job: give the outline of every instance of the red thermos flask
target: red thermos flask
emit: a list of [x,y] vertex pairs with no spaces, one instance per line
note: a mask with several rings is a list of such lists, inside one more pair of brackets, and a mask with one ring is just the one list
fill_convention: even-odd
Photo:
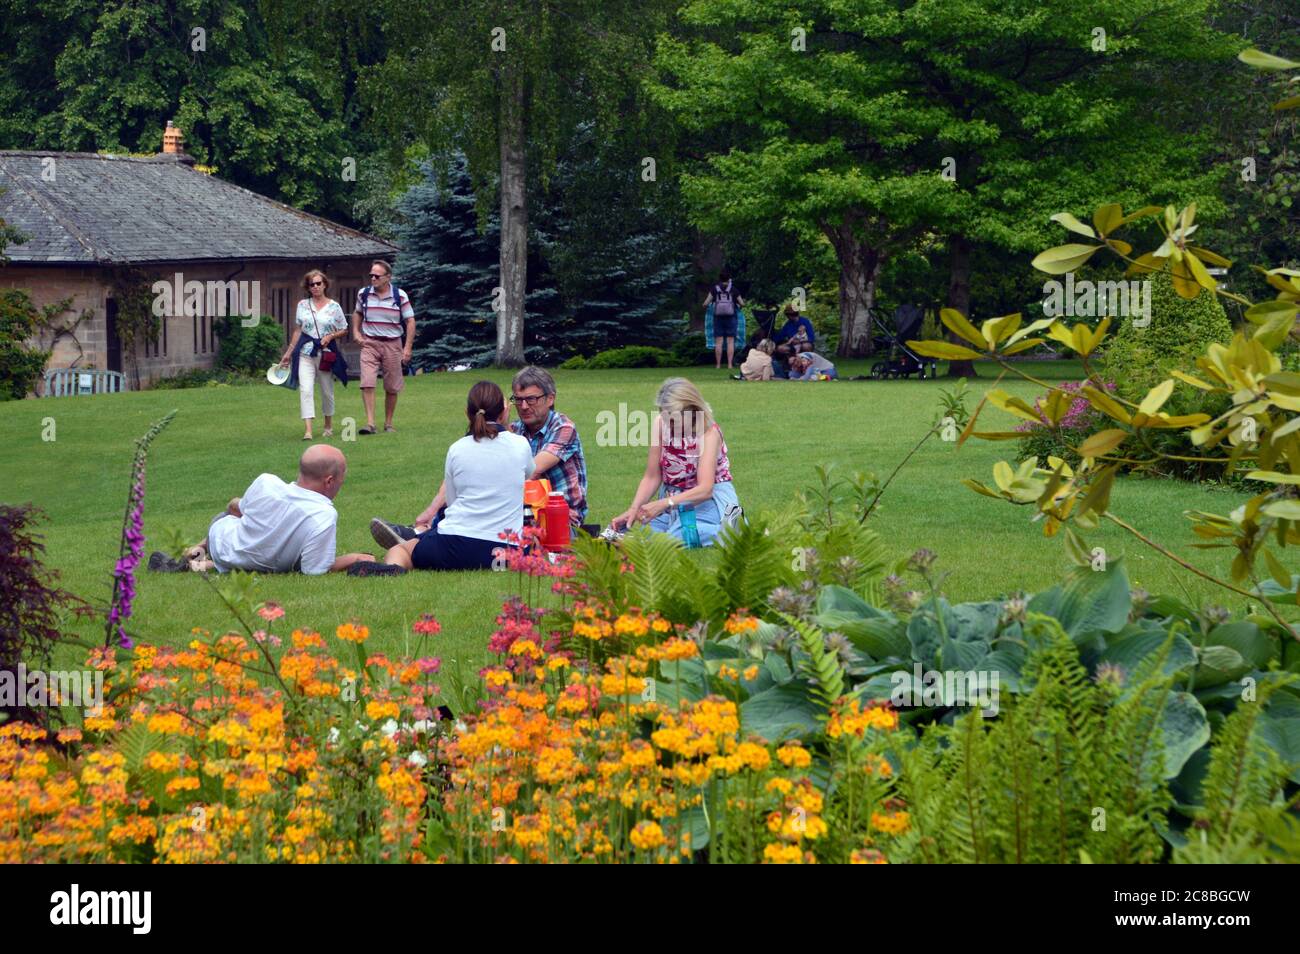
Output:
[[563,494],[556,492],[549,495],[545,509],[544,536],[543,540],[545,549],[551,551],[567,549],[570,544],[569,508]]

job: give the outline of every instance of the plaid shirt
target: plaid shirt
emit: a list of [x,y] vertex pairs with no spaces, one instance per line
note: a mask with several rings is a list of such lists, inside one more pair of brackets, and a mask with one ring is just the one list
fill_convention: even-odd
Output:
[[546,472],[534,474],[534,479],[549,479],[552,490],[563,494],[570,510],[570,522],[579,527],[587,513],[587,477],[582,447],[576,427],[567,416],[552,409],[542,427],[534,434],[529,434],[522,421],[517,420],[511,423],[511,430],[527,439],[534,456],[544,451],[556,456],[560,461]]

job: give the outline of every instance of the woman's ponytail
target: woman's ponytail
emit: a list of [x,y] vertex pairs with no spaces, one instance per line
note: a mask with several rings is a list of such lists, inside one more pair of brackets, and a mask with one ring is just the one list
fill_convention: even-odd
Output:
[[505,410],[504,395],[498,385],[489,381],[480,381],[470,389],[467,401],[468,433],[477,441],[485,438],[494,439],[498,432],[497,422]]

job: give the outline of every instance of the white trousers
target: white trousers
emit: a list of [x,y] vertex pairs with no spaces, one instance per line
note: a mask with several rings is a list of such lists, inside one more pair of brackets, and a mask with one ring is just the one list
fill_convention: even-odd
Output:
[[314,387],[318,380],[321,393],[322,414],[326,417],[332,417],[334,413],[334,380],[332,371],[318,374],[319,355],[305,356],[300,353],[298,359],[298,372],[301,418],[310,419],[315,417]]

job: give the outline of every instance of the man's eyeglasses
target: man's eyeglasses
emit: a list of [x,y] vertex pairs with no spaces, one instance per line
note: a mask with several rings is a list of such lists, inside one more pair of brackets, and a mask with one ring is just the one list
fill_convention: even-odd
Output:
[[381,274],[371,273],[368,277],[372,280],[379,280],[385,278],[386,276],[385,274]]
[[548,396],[544,394],[539,395],[525,396],[512,395],[509,400],[512,405],[534,405],[544,400]]

